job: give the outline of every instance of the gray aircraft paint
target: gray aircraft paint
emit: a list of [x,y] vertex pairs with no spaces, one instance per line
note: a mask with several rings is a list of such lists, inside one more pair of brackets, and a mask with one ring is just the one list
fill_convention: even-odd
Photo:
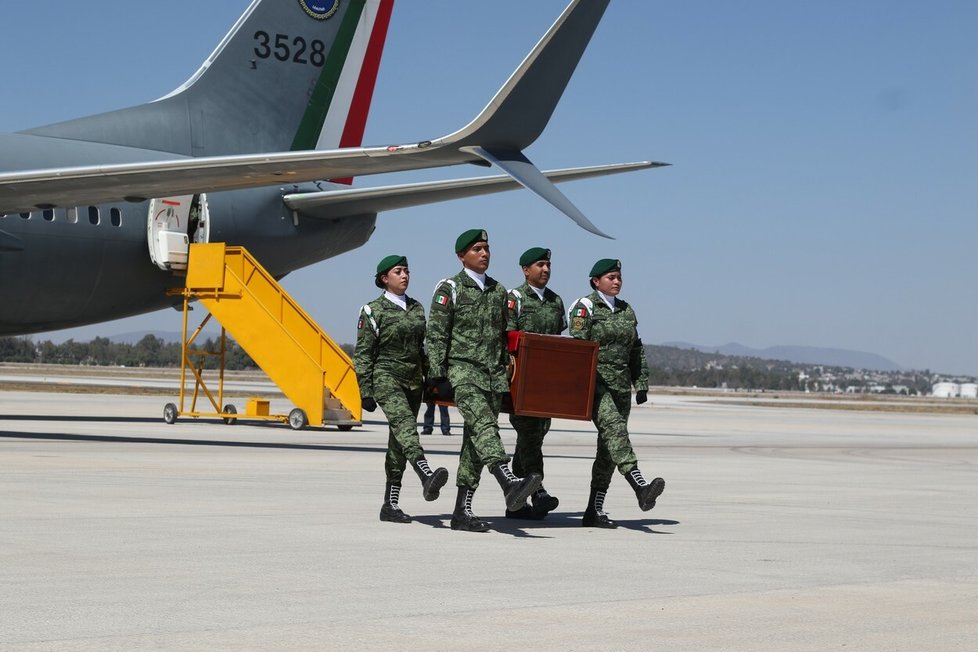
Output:
[[[519,152],[540,136],[609,0],[575,0],[565,11],[475,121],[448,137],[401,145],[321,151],[287,151],[290,147],[319,142],[316,129],[296,136],[304,118],[327,115],[320,98],[310,107],[308,89],[337,76],[316,66],[256,57],[256,32],[320,39],[332,57],[336,34],[349,34],[352,13],[390,0],[343,2],[334,16],[321,22],[307,16],[298,2],[255,0],[197,73],[180,88],[154,103],[0,136],[0,291],[0,334],[30,333],[97,322],[151,311],[170,304],[164,290],[181,284],[180,278],[151,264],[145,231],[150,198],[206,193],[211,216],[209,240],[246,246],[275,277],[363,245],[373,231],[379,209],[473,196],[517,186],[508,177],[390,186],[366,195],[337,184],[310,181],[483,161],[482,150],[533,167]],[[539,175],[502,168],[522,184],[566,211],[577,222],[596,231],[546,177],[565,180],[659,165],[647,163],[582,169]],[[98,210],[100,224],[89,223],[89,206]],[[77,224],[66,219],[71,207],[79,207]],[[118,227],[109,222],[112,208],[122,217]],[[348,61],[349,44],[336,50]]]

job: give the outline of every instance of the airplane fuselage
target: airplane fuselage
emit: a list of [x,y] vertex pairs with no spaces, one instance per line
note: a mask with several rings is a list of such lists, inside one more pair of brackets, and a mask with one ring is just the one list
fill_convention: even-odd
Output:
[[[254,0],[187,83],[152,102],[0,136],[0,335],[27,334],[100,322],[152,311],[177,303],[165,291],[183,286],[191,242],[219,242],[246,247],[274,278],[364,245],[374,230],[378,212],[525,187],[593,234],[605,235],[554,186],[554,182],[657,166],[650,162],[542,172],[522,153],[542,133],[610,0],[572,0],[483,110],[460,129],[435,138],[364,147],[363,135],[394,0],[312,3],[301,0]],[[498,167],[503,176],[401,184],[355,189],[345,184],[354,177],[467,164]]]
[[[7,234],[0,257],[0,335],[32,333],[87,324],[143,313],[174,304],[174,299],[165,295],[167,289],[184,285],[182,275],[158,267],[151,261],[147,231],[150,204],[149,200],[87,206],[49,208],[0,216],[0,231]],[[283,192],[295,192],[295,186],[250,189],[207,194],[210,224],[207,241],[246,246],[271,273],[279,278],[294,270],[361,246],[374,230],[376,214],[354,216],[328,221],[302,219],[282,203]],[[0,171],[32,169],[180,158],[163,152],[19,134],[0,134]]]

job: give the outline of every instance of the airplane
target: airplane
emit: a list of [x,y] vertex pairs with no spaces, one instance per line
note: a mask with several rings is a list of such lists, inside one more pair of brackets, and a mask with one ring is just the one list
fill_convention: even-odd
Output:
[[[427,140],[363,147],[362,140],[393,7],[393,0],[253,0],[201,67],[182,86],[147,104],[0,135],[0,311],[0,335],[28,334],[112,320],[172,306],[166,290],[182,283],[190,242],[220,242],[247,247],[275,278],[364,245],[373,233],[379,212],[520,188],[528,188],[590,232],[607,237],[557,189],[554,183],[667,165],[648,161],[541,172],[522,152],[541,135],[610,0],[573,0],[485,107],[469,124],[447,135]],[[501,175],[359,188],[352,187],[353,177],[464,164],[499,168]]]

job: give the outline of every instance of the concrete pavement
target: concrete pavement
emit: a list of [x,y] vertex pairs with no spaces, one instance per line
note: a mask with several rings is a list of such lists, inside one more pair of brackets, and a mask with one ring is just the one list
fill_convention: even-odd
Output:
[[[615,478],[605,507],[621,526],[617,531],[581,528],[595,438],[591,423],[557,420],[546,444],[546,485],[562,506],[543,523],[505,520],[500,490],[486,472],[473,509],[494,528],[483,535],[449,530],[459,437],[423,436],[431,465],[446,465],[453,476],[438,502],[423,502],[416,477],[406,478],[401,505],[417,521],[404,526],[377,520],[384,487],[383,460],[387,436],[382,416],[349,433],[321,429],[296,432],[278,424],[181,420],[166,426],[160,397],[64,395],[0,391],[0,649],[505,649],[516,643],[530,649],[847,649],[971,650],[978,639],[978,541],[974,533],[978,498],[978,416],[887,414],[721,404],[712,399],[653,396],[653,407],[635,407],[630,427],[643,472],[666,478],[666,490],[653,512],[640,513],[624,478]],[[503,416],[505,448],[512,452],[515,437]]]

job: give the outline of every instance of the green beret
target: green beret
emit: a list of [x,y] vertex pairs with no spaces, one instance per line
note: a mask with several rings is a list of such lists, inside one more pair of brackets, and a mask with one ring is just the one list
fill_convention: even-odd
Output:
[[381,276],[385,274],[395,267],[400,265],[407,266],[408,262],[406,256],[396,255],[389,255],[382,259],[378,264],[375,279],[375,285],[379,288],[383,288],[385,287],[381,280]]
[[380,275],[384,274],[394,267],[400,265],[407,266],[408,262],[406,257],[401,255],[389,255],[382,259],[378,264],[376,273]]
[[617,259],[601,259],[595,263],[591,269],[589,276],[591,278],[599,277],[612,271],[621,271],[621,262]]
[[550,261],[551,257],[551,250],[539,247],[534,247],[525,251],[521,256],[519,260],[520,266],[528,266],[540,260]]
[[457,239],[455,245],[455,253],[460,254],[473,244],[482,241],[488,242],[488,237],[486,231],[482,229],[470,229],[461,234]]

